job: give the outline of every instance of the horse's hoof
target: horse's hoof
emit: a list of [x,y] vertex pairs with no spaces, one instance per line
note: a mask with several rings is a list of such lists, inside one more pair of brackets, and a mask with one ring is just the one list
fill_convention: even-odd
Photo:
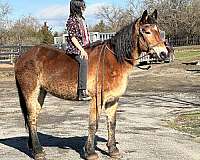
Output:
[[113,160],[119,160],[121,158],[121,154],[119,153],[115,154],[110,154],[110,156],[112,159]]
[[39,153],[34,155],[34,160],[48,160],[44,157],[46,156],[45,152],[41,153]]
[[120,159],[121,157],[121,155],[118,149],[117,148],[111,152],[109,152],[110,157],[114,159]]
[[100,160],[98,154],[96,153],[94,153],[86,156],[86,160]]

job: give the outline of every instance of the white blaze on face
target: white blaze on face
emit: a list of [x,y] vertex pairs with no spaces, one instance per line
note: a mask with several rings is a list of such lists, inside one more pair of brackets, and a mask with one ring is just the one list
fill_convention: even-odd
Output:
[[168,56],[168,52],[165,46],[156,46],[154,47],[153,48],[154,52],[156,53],[159,58],[161,58],[160,55],[160,53],[164,52],[165,54],[166,52],[166,56]]
[[154,29],[154,30],[158,31],[158,28],[155,24]]
[[[165,52],[167,57],[168,55],[168,51],[163,43],[163,45],[160,45],[162,44],[158,45],[153,47],[154,53],[156,53],[157,54],[159,58],[161,58],[160,55],[160,53],[164,52],[164,54]],[[159,30],[156,24],[153,29],[157,31],[159,31]],[[159,34],[160,34],[160,33],[159,32]]]

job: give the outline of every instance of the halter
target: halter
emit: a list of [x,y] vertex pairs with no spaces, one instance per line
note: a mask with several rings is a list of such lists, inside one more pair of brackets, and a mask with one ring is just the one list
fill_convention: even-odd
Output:
[[[144,41],[145,42],[146,42],[147,53],[145,55],[141,56],[140,56],[134,60],[139,60],[145,57],[146,57],[152,53],[149,51],[154,50],[155,52],[154,47],[155,47],[164,42],[162,40],[153,45],[150,45],[149,41],[147,41],[149,40],[145,38],[144,33],[143,33],[141,28],[139,28],[139,34],[137,36],[137,46],[139,42],[140,44],[141,40],[140,37],[142,37]],[[105,47],[104,50],[106,49],[110,51],[112,54],[116,56],[117,54],[106,45],[101,48]],[[138,68],[143,70],[147,70],[151,68],[151,66],[149,66],[146,68],[142,68],[138,65],[135,66],[138,67]],[[135,59],[133,58],[125,58],[126,61],[132,61]],[[138,48],[140,48],[139,45]]]
[[[142,30],[142,28],[139,28],[139,34],[137,35],[138,41],[137,41],[139,44],[137,44],[139,49],[141,47],[139,46],[140,42],[141,42],[141,39],[140,38],[141,36],[144,41],[146,45],[145,48],[146,46],[147,51],[145,55],[141,56],[140,56],[135,60],[139,60],[143,58],[148,56],[149,55],[150,55],[152,50],[155,52],[154,46],[155,47],[164,42],[163,40],[160,41],[153,45],[151,45],[149,41],[145,36]],[[151,68],[150,64],[147,68],[141,68],[140,65],[136,65],[137,68],[144,70],[148,70]]]
[[140,38],[141,36],[144,41],[145,42],[146,42],[145,48],[147,49],[147,53],[149,53],[150,55],[151,51],[150,53],[151,50],[155,51],[154,48],[155,47],[164,42],[165,41],[161,40],[155,44],[153,45],[151,45],[149,41],[145,36],[142,30],[142,28],[139,28],[139,34],[137,35],[139,43],[141,42],[141,39]]

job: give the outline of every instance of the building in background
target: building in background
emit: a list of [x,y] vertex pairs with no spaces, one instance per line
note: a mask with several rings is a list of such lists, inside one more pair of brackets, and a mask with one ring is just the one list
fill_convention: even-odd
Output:
[[90,39],[91,43],[101,40],[99,41],[103,41],[111,38],[115,35],[115,32],[104,33],[98,32],[90,32]]
[[66,38],[68,34],[63,34],[63,35],[56,37],[54,37],[54,44],[58,44],[61,45],[66,43]]
[[[103,41],[109,39],[115,35],[115,32],[108,33],[94,32],[90,32],[90,41],[91,43],[101,40],[99,41]],[[54,37],[54,44],[56,44],[61,45],[66,43],[66,38],[68,34],[63,34],[62,36]]]

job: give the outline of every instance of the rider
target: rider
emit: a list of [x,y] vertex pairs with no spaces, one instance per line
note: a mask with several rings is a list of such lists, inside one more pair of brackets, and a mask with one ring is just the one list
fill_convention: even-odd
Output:
[[88,62],[88,55],[84,48],[90,44],[89,35],[85,22],[85,18],[83,16],[83,11],[85,10],[86,6],[84,0],[71,0],[70,3],[70,13],[66,26],[68,32],[66,48],[66,53],[76,60],[77,61],[79,65],[78,84],[78,88],[77,92],[78,100],[82,101],[86,101],[91,100],[91,98],[88,94],[87,87],[87,82]]

